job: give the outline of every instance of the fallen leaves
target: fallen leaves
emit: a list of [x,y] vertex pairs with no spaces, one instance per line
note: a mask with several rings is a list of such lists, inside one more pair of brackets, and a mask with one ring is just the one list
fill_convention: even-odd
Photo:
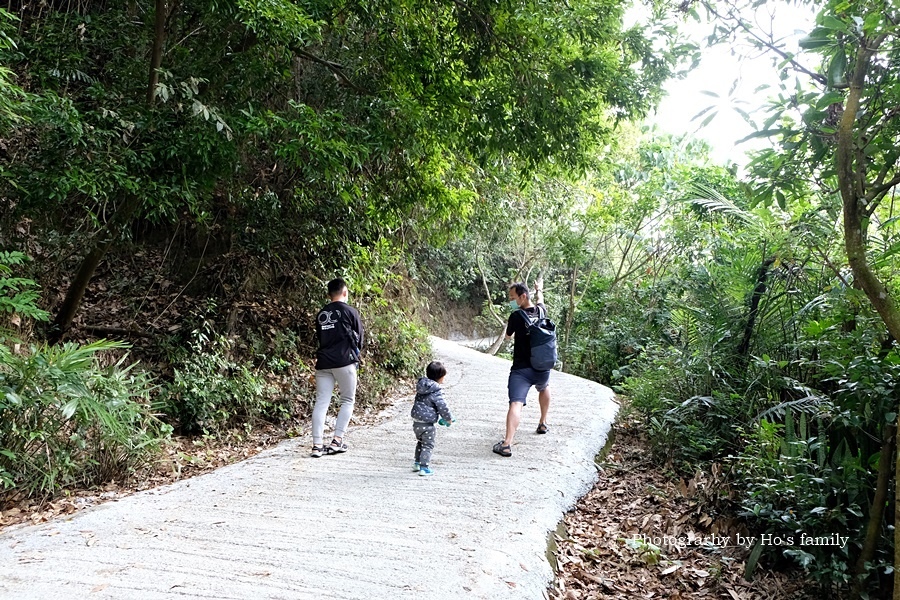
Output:
[[609,600],[629,600],[634,598],[762,600],[804,600],[812,597],[814,587],[798,573],[760,572],[751,583],[742,578],[748,549],[729,542],[729,535],[736,531],[734,520],[710,510],[707,500],[711,495],[728,496],[728,491],[723,474],[716,467],[709,473],[698,473],[689,479],[669,479],[662,465],[654,463],[649,448],[641,436],[641,423],[634,421],[616,424],[615,443],[598,471],[599,478],[595,486],[564,519],[564,533],[556,535],[558,573],[549,591],[550,600],[597,598]]
[[673,573],[680,568],[683,566],[679,563],[680,564],[674,564],[662,570],[660,574],[664,576]]

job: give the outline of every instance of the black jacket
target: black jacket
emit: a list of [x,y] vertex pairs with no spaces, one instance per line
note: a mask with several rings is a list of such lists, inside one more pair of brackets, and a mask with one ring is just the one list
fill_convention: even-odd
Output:
[[316,322],[316,329],[319,345],[317,356],[316,369],[326,369],[343,367],[358,362],[360,352],[364,343],[364,331],[358,311],[346,303],[337,301],[329,303],[318,312]]

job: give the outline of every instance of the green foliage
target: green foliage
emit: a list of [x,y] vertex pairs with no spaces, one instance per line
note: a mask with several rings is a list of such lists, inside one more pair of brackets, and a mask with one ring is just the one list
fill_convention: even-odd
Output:
[[288,407],[276,401],[273,389],[252,362],[232,359],[233,341],[215,332],[212,323],[204,319],[198,327],[191,332],[191,339],[183,357],[175,361],[173,381],[163,386],[155,403],[156,407],[174,420],[182,432],[215,434],[236,426],[242,426],[248,430],[257,422],[263,419],[279,420],[290,416]]
[[[685,222],[676,223],[694,233],[683,249],[684,263],[677,285],[667,288],[667,321],[659,338],[646,341],[642,355],[631,362],[624,388],[649,425],[657,452],[672,457],[675,466],[690,474],[698,465],[730,458],[733,484],[751,528],[760,532],[794,536],[797,544],[789,548],[761,548],[766,561],[780,554],[798,562],[820,581],[842,584],[850,579],[849,561],[863,540],[871,503],[884,426],[896,420],[897,363],[875,316],[829,265],[841,246],[823,241],[818,223],[829,209],[827,202],[789,214],[750,212],[728,199],[703,189],[689,208],[707,221],[698,228]],[[799,533],[813,536],[848,535],[851,547],[799,547]],[[890,563],[889,544],[880,545],[873,567],[877,570]]]
[[19,215],[79,205],[89,220],[103,222],[126,192],[140,197],[140,216],[156,221],[193,220],[207,223],[225,204],[235,232],[252,233],[252,243],[276,262],[317,260],[327,269],[342,264],[329,248],[362,246],[401,227],[441,236],[442,230],[460,228],[477,197],[472,192],[481,175],[473,165],[499,165],[510,174],[548,164],[584,167],[595,145],[610,136],[609,114],[617,120],[646,113],[664,81],[687,52],[673,27],[621,29],[623,6],[619,0],[582,0],[562,6],[553,0],[524,7],[514,3],[458,5],[411,4],[388,1],[340,4],[245,0],[225,4],[191,1],[174,4],[165,29],[167,44],[152,101],[147,102],[146,76],[154,39],[152,11],[134,14],[128,6],[81,6],[74,10],[21,8],[21,27],[4,38],[18,47],[9,61],[28,83],[27,121],[14,129],[9,139],[20,147],[1,188],[16,199]]
[[238,0],[237,5],[240,11],[238,18],[250,30],[270,43],[275,44],[299,44],[310,41],[317,41],[321,38],[320,31],[321,23],[317,23],[302,6],[283,0]]
[[[633,407],[646,417],[655,451],[660,457],[669,456],[679,472],[688,473],[698,464],[713,460],[736,449],[735,426],[743,416],[746,402],[739,394],[723,392],[717,389],[710,391],[697,363],[680,357],[662,357],[654,363],[649,356],[641,360],[640,375],[628,378],[623,387],[632,398]],[[691,395],[681,400],[690,389],[705,388],[710,395]],[[667,383],[675,384],[671,388]]]
[[[454,295],[481,288],[479,277],[487,276],[491,304],[502,302],[505,282],[542,273],[549,306],[559,317],[565,370],[617,386],[647,423],[655,453],[684,475],[714,464],[730,463],[731,488],[749,528],[765,533],[803,532],[814,537],[838,532],[851,538],[849,548],[759,547],[763,561],[786,557],[805,567],[818,581],[844,584],[851,570],[848,563],[865,536],[884,426],[896,419],[897,376],[894,355],[877,318],[848,278],[841,246],[833,231],[840,214],[833,196],[817,196],[809,186],[795,185],[793,203],[782,208],[754,206],[753,192],[730,171],[709,164],[704,147],[661,136],[631,145],[622,138],[616,158],[574,184],[561,178],[543,180],[525,188],[506,188],[500,180],[484,190],[500,202],[476,210],[466,237],[442,250],[447,265],[435,260],[436,252],[422,252],[419,267],[440,275],[427,281],[451,283]],[[896,288],[895,214],[884,209],[876,213],[871,230],[881,269]],[[872,568],[884,572],[890,542],[887,529]]]
[[[13,126],[21,123],[25,118],[23,114],[30,99],[23,89],[15,84],[16,74],[8,66],[16,51],[16,43],[13,38],[16,33],[16,22],[20,19],[0,7],[0,135],[5,135]],[[0,163],[0,174],[6,174],[6,168]]]
[[439,247],[427,246],[422,247],[412,262],[412,274],[421,288],[431,294],[446,294],[451,301],[463,303],[470,303],[483,296],[483,290],[477,286],[478,276],[478,266],[467,240],[455,240]]
[[13,267],[22,265],[28,259],[25,255],[19,252],[0,251],[0,313],[14,313],[40,321],[45,321],[49,318],[48,313],[37,306],[39,295],[35,288],[37,284],[31,279],[11,276]]
[[[865,528],[872,483],[871,470],[881,458],[860,448],[851,448],[852,440],[835,427],[840,420],[833,420],[833,406],[826,404],[806,413],[787,409],[782,424],[762,419],[750,427],[745,450],[733,458],[733,479],[743,491],[743,515],[758,531],[797,538],[801,533],[812,537],[838,535],[849,537],[850,543],[843,547],[814,546],[806,544],[801,548],[789,548],[784,554],[795,560],[823,584],[846,583],[850,581],[849,563],[860,543],[861,533]],[[889,565],[891,561],[889,552],[882,548],[874,564]]]
[[[747,493],[741,513],[756,531],[793,539],[794,543],[783,549],[784,555],[809,571],[822,584],[847,583],[850,579],[849,567],[857,541],[858,532],[865,527],[863,508],[854,503],[844,505],[845,495],[835,497],[833,485],[855,485],[856,489],[848,488],[849,495],[864,494],[869,484],[861,477],[847,477],[846,472],[859,467],[850,463],[835,467],[831,465],[817,465],[814,460],[803,456],[778,456],[767,459],[754,455],[740,457],[741,463],[732,473],[735,480],[745,482]],[[823,537],[838,535],[849,537],[852,541],[845,546],[827,546],[801,545],[800,535]],[[811,446],[805,442],[795,442],[805,450]],[[879,560],[889,558],[882,555]]]
[[371,359],[381,367],[398,376],[407,377],[419,376],[430,359],[430,347],[427,340],[427,330],[406,318],[400,311],[392,311],[386,314],[380,314],[371,322],[372,340],[368,348],[371,353]]
[[0,345],[0,478],[5,496],[48,497],[69,486],[92,486],[114,479],[123,479],[156,451],[160,442],[168,435],[169,429],[150,414],[147,407],[151,380],[132,365],[124,366],[125,356],[106,368],[100,365],[102,353],[124,348],[124,344],[102,341],[82,346],[70,343],[54,347],[32,347],[24,352],[15,352],[5,345]]
[[[783,209],[810,185],[822,185],[827,190],[835,188],[838,174],[835,160],[838,144],[836,133],[850,93],[849,79],[858,68],[856,58],[860,49],[869,47],[879,56],[871,67],[872,74],[863,78],[860,102],[869,119],[855,119],[848,134],[855,140],[861,140],[861,153],[851,158],[851,168],[865,194],[896,174],[898,154],[892,140],[899,124],[888,107],[892,105],[898,76],[897,31],[890,16],[898,9],[892,2],[881,5],[827,1],[811,6],[816,12],[814,29],[801,41],[795,60],[774,59],[773,63],[781,74],[781,83],[769,96],[770,100],[764,110],[758,112],[763,122],[746,117],[758,131],[754,135],[772,138],[774,147],[759,152],[749,166],[754,175],[754,198],[767,206],[777,204]],[[752,45],[774,57],[778,54],[777,43],[755,36],[747,36]],[[729,22],[747,7],[737,4],[718,17]],[[723,27],[717,32],[728,43],[734,42],[734,33]],[[878,203],[882,196],[873,192],[865,201]],[[880,166],[878,172],[867,169],[869,161]],[[798,64],[813,65],[812,69],[797,69]]]
[[581,374],[586,377],[613,385],[620,385],[629,372],[631,362],[641,354],[648,340],[658,338],[667,322],[667,310],[665,304],[665,293],[662,289],[650,290],[641,287],[609,290],[609,279],[598,279],[589,287],[574,319],[573,332],[565,349],[567,370]]
[[423,375],[425,367],[432,359],[431,349],[427,339],[427,332],[419,326],[409,321],[407,316],[400,313],[394,313],[367,320],[368,334],[367,349],[363,355],[358,375],[357,408],[361,409],[382,407],[392,391],[396,389],[399,378],[415,378]]
[[[13,38],[15,31],[14,23],[19,19],[4,9],[0,9],[0,134],[5,133],[9,127],[22,120],[22,105],[28,99],[23,90],[14,83],[15,73],[7,67],[10,55],[16,50],[16,44]],[[0,167],[0,173],[4,172]]]
[[360,249],[347,271],[352,304],[354,297],[359,296],[358,305],[366,332],[366,339],[359,376],[358,404],[362,406],[379,406],[398,378],[420,377],[431,356],[428,333],[414,318],[418,298],[398,296],[406,283],[398,272],[403,259],[397,248],[383,241],[370,248]]

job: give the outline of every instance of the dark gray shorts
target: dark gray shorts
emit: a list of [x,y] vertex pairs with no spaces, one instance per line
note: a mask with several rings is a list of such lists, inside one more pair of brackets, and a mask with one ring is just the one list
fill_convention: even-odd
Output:
[[508,392],[509,402],[520,402],[525,405],[528,392],[531,386],[534,386],[537,391],[540,392],[547,388],[549,384],[550,371],[537,371],[532,368],[529,367],[521,369],[511,370],[509,375],[508,384]]

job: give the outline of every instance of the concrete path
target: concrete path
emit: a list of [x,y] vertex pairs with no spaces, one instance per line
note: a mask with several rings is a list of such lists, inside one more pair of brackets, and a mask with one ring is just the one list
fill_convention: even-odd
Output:
[[415,441],[408,414],[412,398],[400,402],[379,425],[352,427],[346,439],[351,448],[347,454],[309,459],[310,437],[287,441],[253,458],[198,477],[115,501],[43,525],[10,527],[0,537],[0,599],[151,599],[192,598],[239,599],[352,599],[543,598],[553,574],[546,557],[548,534],[597,478],[592,458],[602,448],[617,408],[610,389],[566,374],[552,373],[551,433],[536,436],[538,401],[533,389],[510,459],[493,454],[490,447],[503,436],[509,362],[433,338],[435,355],[448,366],[445,394],[458,423],[439,430],[431,477],[418,477],[411,469]]

